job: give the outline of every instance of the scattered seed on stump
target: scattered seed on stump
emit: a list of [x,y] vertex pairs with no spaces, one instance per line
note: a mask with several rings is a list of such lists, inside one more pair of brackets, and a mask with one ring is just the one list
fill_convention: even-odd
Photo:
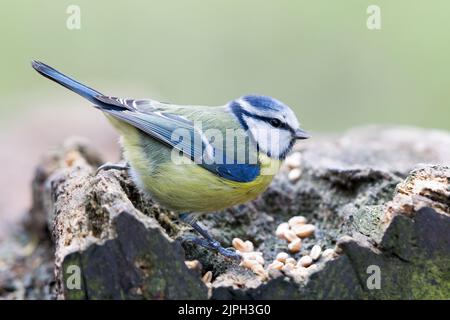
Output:
[[300,152],[295,152],[286,158],[285,163],[289,168],[296,168],[301,166],[301,160],[302,156]]
[[292,253],[296,253],[300,251],[301,247],[301,239],[297,238],[298,239],[294,239],[288,246],[289,251]]
[[286,230],[284,233],[284,238],[289,242],[291,242],[297,239],[298,239],[298,237],[294,231],[292,230]]
[[293,228],[292,229],[292,230],[298,237],[303,238],[309,237],[313,235],[315,231],[315,226],[311,224],[306,224],[302,225],[298,225]]
[[304,216],[295,216],[291,218],[290,218],[288,222],[288,224],[291,228],[297,225],[301,225],[306,224],[307,220]]
[[298,168],[294,168],[289,172],[288,177],[289,181],[294,182],[298,181],[300,179],[302,171]]
[[276,232],[276,236],[281,239],[285,239],[285,234],[284,236],[285,231],[289,230],[289,224],[287,223],[282,223],[277,227]]
[[310,266],[313,262],[313,260],[310,256],[306,255],[306,256],[301,257],[299,260],[297,265],[300,266],[305,267],[305,268]]
[[252,243],[249,241],[248,240],[244,242],[242,239],[238,238],[234,238],[232,241],[232,246],[237,250],[241,252],[249,252],[253,251],[253,243]]
[[272,262],[268,267],[268,269],[272,269],[281,270],[283,268],[284,264],[284,263],[278,260],[276,260]]
[[277,260],[283,263],[285,263],[287,258],[289,258],[289,254],[285,252],[281,252],[277,254],[276,259]]
[[311,250],[310,253],[310,257],[315,261],[319,259],[322,251],[320,246],[318,245],[314,245]]

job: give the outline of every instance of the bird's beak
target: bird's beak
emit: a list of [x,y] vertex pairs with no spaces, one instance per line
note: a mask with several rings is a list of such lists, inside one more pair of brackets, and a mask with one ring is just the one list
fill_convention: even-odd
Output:
[[297,139],[306,139],[310,138],[310,134],[309,134],[305,131],[301,129],[296,129],[294,134],[294,138]]

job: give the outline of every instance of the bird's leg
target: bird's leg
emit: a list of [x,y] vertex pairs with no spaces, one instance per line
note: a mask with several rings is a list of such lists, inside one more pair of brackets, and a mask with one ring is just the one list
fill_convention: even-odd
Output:
[[192,237],[187,237],[183,239],[186,241],[192,242],[201,246],[205,248],[215,250],[224,256],[233,259],[240,260],[241,256],[233,249],[228,249],[221,246],[219,242],[212,237],[206,229],[199,224],[193,215],[186,213],[180,215],[180,220],[192,226],[194,230],[200,234],[204,238]]
[[103,170],[109,170],[113,169],[118,170],[128,170],[130,167],[128,163],[127,162],[123,162],[114,164],[115,163],[106,162],[106,163],[102,165],[97,169],[96,174]]

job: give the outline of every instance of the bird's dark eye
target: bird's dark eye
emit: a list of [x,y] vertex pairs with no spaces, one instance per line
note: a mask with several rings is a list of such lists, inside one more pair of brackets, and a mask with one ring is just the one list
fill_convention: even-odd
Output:
[[270,122],[271,126],[276,127],[274,128],[279,128],[282,124],[282,122],[278,119],[272,118],[274,119],[270,119]]

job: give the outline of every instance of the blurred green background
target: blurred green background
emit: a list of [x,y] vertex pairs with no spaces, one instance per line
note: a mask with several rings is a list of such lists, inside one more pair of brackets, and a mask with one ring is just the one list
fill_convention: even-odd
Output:
[[[114,132],[97,110],[90,108],[89,103],[35,73],[30,66],[30,59],[38,59],[51,65],[106,94],[128,97],[151,98],[182,104],[219,105],[247,93],[259,93],[275,97],[291,106],[296,112],[305,129],[312,132],[335,132],[370,123],[402,124],[450,130],[450,0],[420,0],[372,1],[356,0],[335,1],[263,0],[189,0],[167,1],[124,0],[120,1],[58,0],[3,0],[0,6],[1,51],[0,70],[0,165],[4,168],[0,182],[0,221],[13,220],[13,213],[25,210],[30,201],[30,182],[39,156],[71,135],[85,135],[105,156],[106,160],[118,159],[119,153]],[[373,3],[381,8],[381,30],[368,30],[366,8]],[[69,5],[78,5],[81,10],[81,30],[69,30],[66,26]]]
[[[58,103],[60,97],[69,94],[38,77],[29,66],[30,59],[40,59],[108,94],[122,96],[151,97],[176,103],[217,105],[246,93],[260,93],[276,97],[294,108],[305,128],[315,131],[334,131],[367,123],[397,123],[450,129],[450,106],[450,1],[398,1],[306,1],[210,0],[146,1],[142,0],[110,1],[72,0],[68,1],[18,0],[2,1],[0,19],[2,42],[0,74],[1,119],[20,123],[19,114],[38,107],[43,98]],[[374,32],[366,28],[366,8],[371,4],[380,5],[382,17],[382,29]],[[81,7],[81,30],[66,29],[67,8],[71,3]],[[70,97],[71,102],[82,105],[86,102]]]

